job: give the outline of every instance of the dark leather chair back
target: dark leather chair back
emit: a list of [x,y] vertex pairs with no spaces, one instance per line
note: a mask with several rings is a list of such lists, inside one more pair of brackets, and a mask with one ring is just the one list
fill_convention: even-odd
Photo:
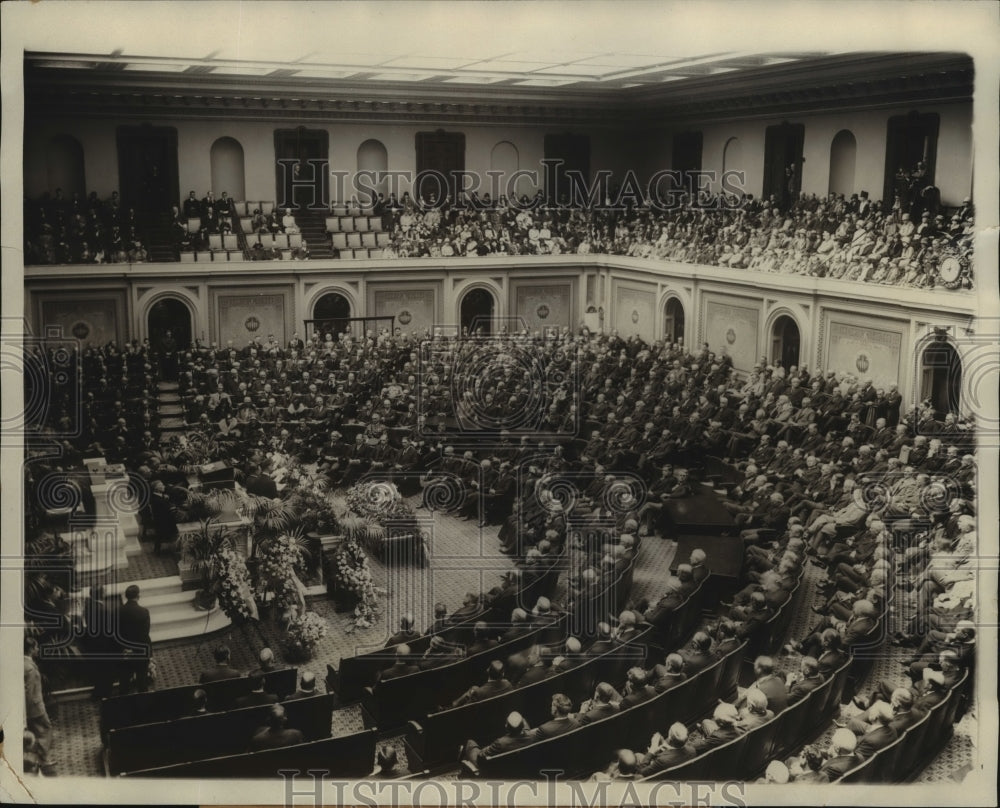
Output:
[[364,730],[350,735],[314,741],[282,748],[189,762],[123,773],[122,776],[180,779],[269,779],[281,777],[279,771],[296,770],[304,776],[311,771],[320,771],[326,776],[337,778],[363,778],[373,771],[376,743],[376,731]]
[[[108,769],[112,775],[171,764],[247,752],[254,731],[266,724],[270,706],[264,705],[149,724],[125,727],[109,731],[107,751]],[[302,731],[305,740],[317,740],[330,736],[334,699],[330,694],[284,703],[288,726]]]
[[[107,735],[111,730],[133,725],[152,723],[180,718],[191,712],[193,693],[200,688],[205,690],[208,696],[208,706],[215,712],[232,709],[237,698],[250,692],[249,678],[244,677],[227,680],[107,698],[102,700],[100,708],[100,723],[102,739],[106,741]],[[296,668],[288,668],[265,674],[265,689],[283,698],[296,690],[298,673]]]

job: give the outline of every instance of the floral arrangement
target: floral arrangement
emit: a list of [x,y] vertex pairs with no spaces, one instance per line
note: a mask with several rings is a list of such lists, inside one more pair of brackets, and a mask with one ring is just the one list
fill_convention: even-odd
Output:
[[248,619],[258,619],[258,612],[248,570],[245,561],[240,554],[228,546],[219,546],[212,553],[211,564],[214,569],[213,580],[213,589],[218,598],[220,607],[231,620],[238,622]]
[[304,465],[288,453],[274,452],[270,454],[271,467],[270,475],[279,486],[283,486],[287,494],[286,501],[293,507],[301,532],[323,534],[336,533],[338,526],[336,515],[335,498],[330,490],[327,478],[312,467]]
[[365,521],[380,524],[388,520],[401,520],[413,518],[414,514],[412,508],[408,505],[395,485],[385,481],[370,481],[360,483],[349,489],[346,495],[346,505],[351,512]]
[[370,628],[380,612],[379,597],[385,594],[385,590],[375,585],[367,555],[353,535],[349,535],[335,553],[332,563],[335,587],[338,591],[352,593],[358,601],[354,609],[355,622],[348,632],[358,628]]
[[294,605],[304,609],[305,605],[299,575],[304,572],[304,550],[300,537],[284,534],[261,545],[258,551],[257,585],[258,595],[262,600],[272,598],[275,605],[281,610]]
[[318,643],[327,636],[329,629],[327,622],[315,612],[307,611],[291,620],[288,625],[285,640],[286,650],[292,659],[306,659],[312,656]]

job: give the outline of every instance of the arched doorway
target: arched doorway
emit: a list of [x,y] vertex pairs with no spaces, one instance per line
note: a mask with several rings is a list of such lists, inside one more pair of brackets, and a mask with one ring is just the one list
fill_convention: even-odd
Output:
[[245,179],[244,150],[240,143],[233,138],[228,136],[217,139],[212,145],[210,155],[212,190],[216,198],[220,198],[223,191],[227,192],[228,196],[235,201],[245,200]]
[[[359,187],[366,189],[370,187],[374,188],[375,193],[386,193],[388,182],[386,174],[388,170],[388,158],[386,146],[376,139],[370,139],[363,142],[357,150],[356,160],[358,173],[365,172],[366,176],[364,183]],[[375,199],[369,200],[362,198],[361,203],[367,206],[374,204]]]
[[467,332],[471,334],[477,332],[485,334],[491,333],[495,307],[494,297],[488,290],[481,288],[474,288],[466,293],[461,300],[460,309],[460,320],[463,333]]
[[70,200],[75,192],[82,201],[86,196],[86,189],[83,148],[79,142],[70,135],[55,135],[49,142],[46,151],[46,165],[49,191],[54,194],[57,188],[62,190],[64,199]]
[[850,130],[845,129],[838,132],[832,140],[830,152],[829,183],[828,190],[830,194],[842,194],[846,199],[850,197],[853,192],[855,173],[857,146],[855,137]]
[[791,317],[784,315],[777,318],[772,327],[771,337],[772,341],[771,354],[771,363],[780,362],[785,369],[799,365],[800,339],[800,333],[797,324]]
[[677,343],[683,343],[685,323],[684,322],[684,310],[680,301],[676,298],[670,298],[665,305],[664,320],[664,328],[663,337],[664,341],[670,344]]
[[921,361],[922,368],[921,381],[921,400],[929,400],[940,418],[949,413],[958,413],[961,395],[962,373],[962,362],[955,348],[947,341],[937,340],[924,350]]
[[170,331],[176,344],[179,349],[185,349],[191,344],[193,327],[190,310],[184,302],[178,298],[168,297],[159,300],[150,307],[147,316],[147,334],[151,344],[154,348],[158,348],[167,331]]
[[349,326],[348,320],[351,316],[351,303],[343,294],[332,292],[323,295],[315,304],[313,308],[313,318],[316,322],[313,327],[322,334],[330,333],[336,336],[348,330]]

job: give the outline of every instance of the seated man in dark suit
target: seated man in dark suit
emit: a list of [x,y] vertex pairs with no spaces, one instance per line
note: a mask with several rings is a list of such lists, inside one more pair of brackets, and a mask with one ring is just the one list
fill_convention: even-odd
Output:
[[872,726],[864,735],[859,738],[855,753],[862,760],[869,758],[876,752],[892,743],[898,736],[897,730],[891,725],[895,716],[892,707],[884,702],[879,702],[871,708],[868,713],[869,717],[872,721]]
[[202,683],[206,683],[242,677],[243,674],[230,666],[231,651],[226,645],[219,645],[213,653],[216,664],[214,668],[201,673],[199,681]]
[[689,564],[691,568],[692,579],[695,584],[699,584],[703,581],[711,574],[706,564],[706,554],[704,550],[697,548],[691,551],[689,559]]
[[626,684],[623,691],[623,697],[619,705],[621,710],[625,710],[652,698],[657,694],[655,688],[647,683],[647,673],[641,667],[634,667],[628,671]]
[[684,660],[684,668],[689,677],[692,677],[715,662],[717,658],[711,653],[711,637],[704,632],[700,631],[694,635],[688,648],[683,649],[680,653]]
[[695,752],[699,754],[722,745],[740,736],[743,731],[739,724],[740,720],[739,712],[733,704],[721,703],[714,710],[712,719],[706,719],[700,724],[701,736],[692,742]]
[[527,724],[519,712],[510,712],[506,720],[504,735],[500,736],[485,747],[480,748],[474,740],[467,741],[461,754],[460,761],[465,769],[477,772],[477,763],[481,755],[494,756],[528,744],[533,740]]
[[255,751],[276,748],[298,744],[303,742],[303,735],[300,730],[286,727],[287,720],[284,708],[278,704],[273,704],[270,709],[267,725],[259,728],[254,732],[250,744],[250,750]]
[[314,673],[308,670],[301,673],[300,682],[298,689],[284,700],[287,701],[309,698],[317,694],[316,681],[316,677]]
[[511,614],[511,627],[501,636],[501,642],[507,642],[527,634],[531,629],[531,625],[528,618],[528,614],[523,608],[515,608]]
[[776,713],[782,712],[788,705],[788,692],[784,681],[781,677],[774,674],[774,662],[771,657],[761,656],[754,661],[754,669],[755,681],[746,691],[757,689],[764,694],[767,700],[768,707]]
[[517,687],[524,687],[546,679],[555,673],[551,666],[554,656],[553,651],[549,646],[532,646],[527,668],[518,676]]
[[814,657],[804,656],[800,663],[800,669],[798,673],[789,673],[786,678],[786,685],[788,689],[788,703],[793,704],[799,701],[826,681],[820,672],[818,661]]
[[467,646],[466,651],[466,656],[471,656],[492,649],[498,645],[498,641],[490,635],[489,625],[484,621],[477,621],[473,628],[473,632],[472,643]]
[[667,654],[664,664],[654,666],[651,672],[652,686],[657,693],[661,693],[678,685],[687,679],[687,675],[684,670],[686,658],[676,653]]
[[258,653],[258,660],[259,664],[257,668],[250,672],[249,676],[257,672],[263,675],[284,669],[275,663],[274,654],[270,648],[265,647]]
[[487,670],[487,680],[485,684],[471,687],[461,696],[452,703],[452,707],[459,707],[469,703],[480,701],[510,690],[513,685],[505,678],[503,663],[498,660],[493,660]]
[[587,656],[592,657],[599,656],[613,649],[614,645],[612,638],[612,630],[610,624],[606,622],[600,622],[597,627],[597,637],[587,650]]
[[582,726],[613,715],[619,711],[619,706],[611,701],[617,693],[612,686],[605,682],[600,682],[596,687],[593,696],[589,701],[582,704],[580,710],[577,714],[577,719]]
[[388,638],[384,647],[388,648],[399,644],[412,642],[421,636],[419,632],[414,630],[414,618],[412,614],[405,614],[400,620],[400,630]]
[[448,617],[447,607],[444,603],[438,602],[434,608],[434,620],[424,635],[434,635],[442,631],[448,627],[451,622]]
[[378,676],[379,681],[383,681],[419,672],[421,670],[411,657],[411,650],[409,646],[404,643],[395,647],[395,661],[392,666],[380,672]]
[[[900,688],[894,689],[889,705],[893,715],[890,726],[900,735],[920,720],[925,714],[914,709],[914,696],[908,688]],[[848,721],[846,726],[860,738],[875,728],[875,709],[885,705],[882,700],[876,702],[864,713]]]
[[829,751],[829,756],[820,768],[820,772],[824,774],[832,781],[838,778],[861,763],[861,759],[855,754],[858,739],[848,728],[840,728],[834,732]]
[[799,757],[793,760],[789,764],[792,782],[799,783],[829,783],[829,776],[820,770],[825,760],[824,752],[814,745],[804,747]]
[[532,742],[555,737],[578,727],[580,723],[572,714],[572,703],[568,697],[561,693],[557,693],[552,696],[551,705],[552,719],[548,721],[531,731]]
[[435,635],[431,639],[429,647],[418,664],[421,670],[429,670],[456,661],[464,656],[464,647],[452,645],[439,636]]
[[195,690],[192,696],[192,703],[190,715],[204,715],[209,712],[208,705],[208,696],[204,689],[199,688]]
[[235,701],[235,707],[239,708],[263,705],[276,703],[278,700],[274,694],[266,693],[264,689],[264,678],[262,674],[254,673],[249,677],[250,689],[250,693],[239,697]]
[[740,726],[744,731],[748,731],[764,724],[771,720],[775,714],[773,710],[769,709],[767,698],[762,691],[751,688],[746,692],[745,705],[740,711]]
[[695,748],[688,742],[689,734],[685,726],[679,722],[675,722],[669,729],[665,739],[658,733],[654,734],[649,747],[639,764],[639,775],[645,777],[672,768],[694,757],[696,753]]

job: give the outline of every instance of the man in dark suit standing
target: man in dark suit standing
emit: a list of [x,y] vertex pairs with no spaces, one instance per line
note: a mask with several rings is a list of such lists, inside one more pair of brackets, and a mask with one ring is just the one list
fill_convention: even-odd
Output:
[[134,583],[125,590],[126,603],[119,608],[119,635],[125,656],[120,683],[120,690],[123,695],[133,691],[144,692],[148,691],[148,672],[151,655],[150,622],[150,612],[139,604],[140,590]]
[[255,731],[250,742],[250,750],[255,751],[276,748],[298,744],[303,742],[303,735],[300,730],[286,727],[287,720],[284,708],[278,704],[272,704],[268,719],[268,723]]

